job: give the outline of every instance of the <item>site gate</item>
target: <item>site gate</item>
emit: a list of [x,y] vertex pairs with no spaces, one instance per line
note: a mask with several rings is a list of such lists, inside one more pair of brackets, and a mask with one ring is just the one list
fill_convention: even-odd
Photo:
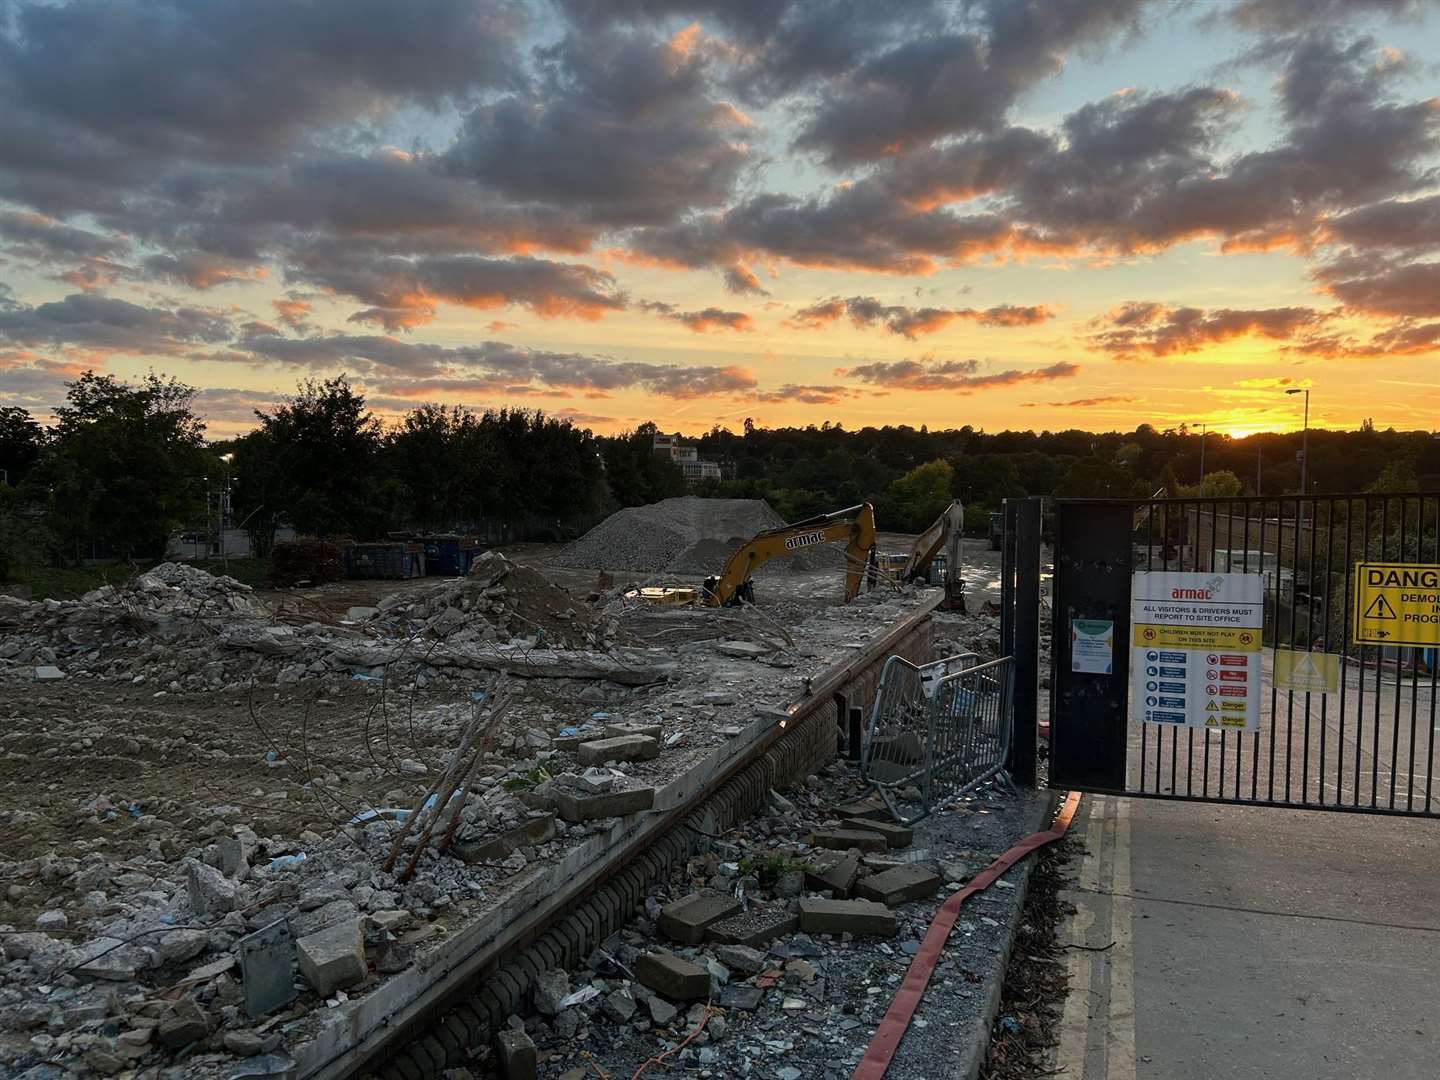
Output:
[[1056,500],[1046,525],[1054,540],[1050,784],[1055,787],[1129,796],[1434,817],[1440,812],[1440,792],[1434,790],[1440,626],[1440,493],[1133,500]]

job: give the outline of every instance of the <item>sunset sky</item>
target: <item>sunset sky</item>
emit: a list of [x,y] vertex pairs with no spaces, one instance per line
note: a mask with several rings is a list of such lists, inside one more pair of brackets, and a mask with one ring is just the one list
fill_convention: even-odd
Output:
[[348,372],[386,415],[425,402],[540,407],[606,433],[652,419],[666,429],[818,423],[1111,430],[1202,422],[1235,434],[1300,425],[1298,387],[1312,387],[1312,426],[1440,428],[1440,76],[1440,3],[1423,0],[482,0],[0,0],[0,401],[46,413],[86,367],[130,377],[155,368],[199,387],[212,436],[233,433],[302,378]]

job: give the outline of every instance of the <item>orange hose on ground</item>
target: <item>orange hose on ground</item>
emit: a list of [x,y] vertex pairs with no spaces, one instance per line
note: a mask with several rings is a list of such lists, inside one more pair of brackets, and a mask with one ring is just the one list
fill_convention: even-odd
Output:
[[1027,855],[1065,836],[1080,801],[1080,792],[1070,792],[1051,828],[1028,836],[999,856],[967,885],[950,896],[937,911],[896,995],[850,1080],[882,1080],[919,1004],[964,902],[970,897],[984,890]]

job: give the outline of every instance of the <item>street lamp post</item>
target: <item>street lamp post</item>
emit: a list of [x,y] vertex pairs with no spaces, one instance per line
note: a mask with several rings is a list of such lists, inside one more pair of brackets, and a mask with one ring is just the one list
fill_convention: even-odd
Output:
[[[1285,391],[1286,395],[1304,394],[1304,408],[1302,434],[1301,467],[1301,491],[1302,497],[1308,495],[1308,415],[1310,392],[1309,388],[1290,388]],[[1303,498],[1300,504],[1299,518],[1303,523],[1304,515],[1304,503]]]

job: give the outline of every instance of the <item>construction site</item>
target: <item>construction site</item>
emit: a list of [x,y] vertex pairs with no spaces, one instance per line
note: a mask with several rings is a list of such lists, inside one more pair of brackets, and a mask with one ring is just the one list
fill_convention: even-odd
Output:
[[[345,581],[264,591],[175,562],[67,601],[0,598],[0,811],[8,830],[1,848],[0,1072],[40,1080],[78,1075],[133,1077],[616,1077],[678,1069],[701,1076],[842,1077],[871,1043],[938,903],[1043,820],[1050,801],[1004,776],[1009,673],[1000,657],[1000,560],[982,540],[962,545],[959,503],[921,537],[877,533],[868,504],[787,526],[763,501],[684,498],[620,511],[570,545],[525,544],[474,552],[464,576]],[[963,1029],[984,1045],[1019,907],[1013,876],[969,905],[895,1061],[916,1067]],[[984,735],[943,771],[904,710],[926,710],[920,683],[896,688],[911,671],[956,684],[949,698]]]

